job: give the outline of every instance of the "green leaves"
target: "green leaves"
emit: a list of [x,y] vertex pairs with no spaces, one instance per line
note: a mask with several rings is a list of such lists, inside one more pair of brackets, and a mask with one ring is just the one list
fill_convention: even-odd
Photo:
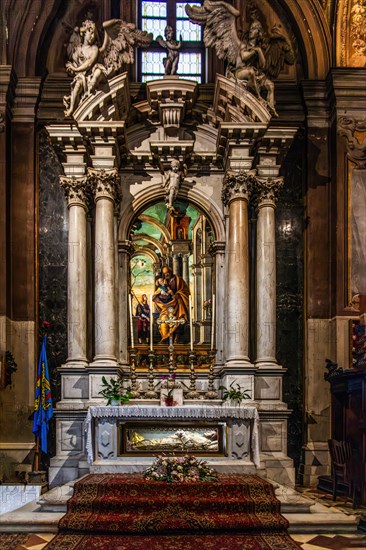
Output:
[[234,381],[230,383],[228,388],[225,386],[220,386],[219,389],[222,390],[222,398],[225,402],[229,400],[238,402],[239,406],[243,400],[250,399],[251,397],[249,389],[243,389],[237,382],[234,386]]
[[116,380],[112,378],[108,381],[106,380],[105,376],[102,376],[102,390],[98,393],[107,399],[107,405],[110,405],[112,401],[118,401],[123,404],[129,402],[132,396],[130,388],[124,389],[122,380]]

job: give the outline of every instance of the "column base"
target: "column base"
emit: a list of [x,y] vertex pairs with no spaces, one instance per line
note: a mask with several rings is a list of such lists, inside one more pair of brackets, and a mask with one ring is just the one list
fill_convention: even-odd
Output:
[[264,368],[265,369],[270,368],[268,369],[275,368],[279,368],[279,366],[275,358],[267,357],[269,358],[265,357],[257,360],[254,363],[257,368],[260,369]]
[[116,357],[112,356],[95,356],[92,363],[88,366],[92,367],[109,366],[117,366],[118,364]]
[[72,368],[80,368],[87,367],[89,363],[85,356],[80,358],[67,358],[66,361],[65,366]]

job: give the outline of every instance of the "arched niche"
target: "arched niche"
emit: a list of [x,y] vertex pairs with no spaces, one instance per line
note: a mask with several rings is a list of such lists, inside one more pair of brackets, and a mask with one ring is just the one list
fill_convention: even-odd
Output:
[[[197,353],[201,353],[208,358],[212,333],[212,302],[215,285],[215,268],[210,246],[215,240],[215,233],[212,223],[203,208],[181,197],[174,202],[174,212],[168,210],[164,200],[156,199],[147,203],[132,217],[126,239],[133,243],[133,253],[131,253],[128,285],[132,296],[132,309],[133,341],[138,353],[137,363],[141,367],[145,366],[147,349],[152,333],[147,334],[144,320],[147,315],[153,320],[153,345],[157,352],[162,354],[169,341],[164,341],[163,334],[159,327],[157,320],[162,318],[160,304],[169,303],[169,289],[176,291],[171,285],[174,276],[183,280],[182,288],[179,293],[184,295],[187,303],[189,294],[192,306],[185,318],[185,324],[174,333],[175,343],[178,347],[181,365],[188,367],[188,355],[191,340],[190,323],[192,321],[193,339]],[[149,308],[145,307],[145,294]],[[130,334],[129,341],[130,346],[132,341]],[[164,273],[169,268],[171,272]]]

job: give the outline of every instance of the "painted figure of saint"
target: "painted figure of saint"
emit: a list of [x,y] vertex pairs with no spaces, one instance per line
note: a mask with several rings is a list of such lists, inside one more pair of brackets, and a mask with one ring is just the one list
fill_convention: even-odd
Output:
[[143,294],[140,302],[138,302],[136,309],[136,315],[138,318],[138,343],[149,343],[150,319],[150,308],[148,302],[147,295]]
[[[159,319],[163,321],[169,319],[169,308],[173,308],[174,318],[179,319],[183,318],[188,324],[189,320],[189,296],[190,292],[187,284],[181,276],[173,274],[172,270],[168,266],[164,266],[162,270],[162,276],[161,278],[169,295],[168,301],[166,295],[161,295],[162,292],[161,285],[158,278],[158,285],[153,297],[155,305],[160,314]],[[161,343],[169,337],[169,326],[164,323],[159,324],[159,329],[161,336]],[[173,332],[177,331],[178,325],[176,325],[170,330]]]

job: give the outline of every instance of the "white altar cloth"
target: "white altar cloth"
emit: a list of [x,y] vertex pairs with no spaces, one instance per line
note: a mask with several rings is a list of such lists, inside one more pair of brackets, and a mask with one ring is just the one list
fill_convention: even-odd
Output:
[[87,435],[86,446],[88,461],[91,465],[94,459],[93,446],[93,419],[97,418],[136,419],[175,419],[179,420],[190,419],[198,420],[202,419],[211,420],[220,420],[231,419],[250,420],[252,424],[251,437],[251,450],[253,462],[258,469],[260,467],[259,448],[259,435],[258,431],[259,421],[259,415],[256,407],[248,405],[237,407],[220,406],[201,404],[175,407],[134,405],[116,406],[91,406],[88,410],[85,422],[85,430]]

